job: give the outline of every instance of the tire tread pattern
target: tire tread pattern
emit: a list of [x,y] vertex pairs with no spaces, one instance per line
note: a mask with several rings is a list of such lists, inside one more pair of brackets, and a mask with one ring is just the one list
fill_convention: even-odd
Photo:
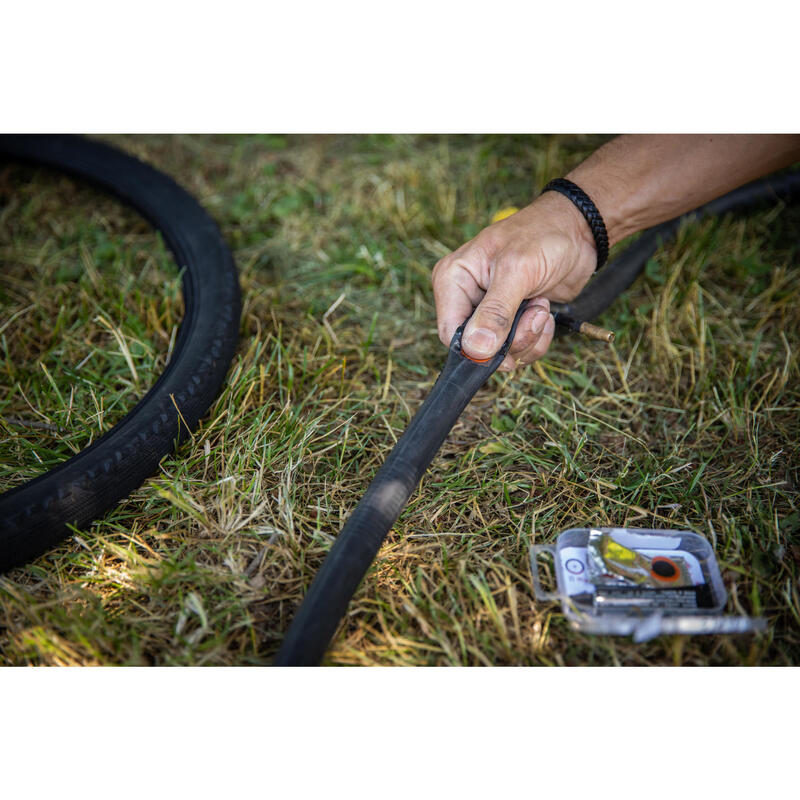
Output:
[[56,168],[87,180],[117,196],[145,216],[162,235],[183,274],[185,312],[169,363],[155,384],[118,424],[87,448],[45,474],[0,496],[0,571],[5,571],[38,556],[70,535],[70,524],[81,529],[110,510],[157,470],[159,462],[189,436],[219,394],[237,345],[241,305],[240,289],[234,261],[218,227],[197,201],[164,173],[108,145],[77,137],[75,136],[0,136],[0,156]]

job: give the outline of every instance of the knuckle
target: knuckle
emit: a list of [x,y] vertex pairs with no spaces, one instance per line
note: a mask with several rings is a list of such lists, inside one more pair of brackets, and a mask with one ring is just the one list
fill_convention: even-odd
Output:
[[449,270],[442,269],[432,274],[431,282],[435,295],[439,295],[446,296],[452,289],[454,282],[452,274]]
[[498,233],[490,228],[484,228],[471,242],[472,246],[486,254],[490,254],[497,249],[499,242],[499,238]]
[[432,278],[434,282],[441,278],[442,274],[446,270],[447,264],[449,260],[449,256],[439,260],[434,266],[432,272]]
[[481,319],[492,324],[496,327],[501,328],[508,328],[511,324],[511,314],[506,304],[499,300],[491,298],[486,298],[480,305],[479,309]]

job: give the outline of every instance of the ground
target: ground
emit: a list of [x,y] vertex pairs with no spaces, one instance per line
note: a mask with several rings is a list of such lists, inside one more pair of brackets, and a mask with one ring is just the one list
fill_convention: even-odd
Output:
[[[797,210],[778,205],[750,215],[690,225],[648,264],[645,275],[598,321],[618,334],[613,346],[571,337],[557,341],[544,360],[511,376],[496,374],[469,406],[421,483],[360,588],[325,660],[328,664],[403,665],[795,665],[800,655],[800,417]],[[112,142],[172,175],[215,216],[234,252],[243,288],[242,338],[224,390],[193,437],[117,509],[34,562],[0,577],[0,664],[267,665],[331,542],[434,380],[445,355],[436,332],[429,273],[437,259],[479,231],[504,206],[525,204],[549,179],[562,175],[605,139],[587,136],[110,136]],[[146,223],[115,201],[63,176],[15,165],[1,165],[0,181],[0,492],[40,474],[109,429],[153,383],[168,356],[183,309],[178,268]],[[728,613],[764,615],[769,629],[760,637],[665,637],[646,643],[581,635],[570,628],[556,605],[534,600],[527,561],[530,544],[553,542],[562,529],[588,524],[691,529],[713,543],[729,596]]]

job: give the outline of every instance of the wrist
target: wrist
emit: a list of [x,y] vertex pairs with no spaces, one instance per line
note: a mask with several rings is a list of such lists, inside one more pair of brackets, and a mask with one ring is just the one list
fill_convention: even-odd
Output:
[[539,196],[535,202],[558,221],[557,225],[572,241],[577,251],[589,251],[593,253],[596,261],[597,253],[597,246],[591,228],[581,212],[573,202],[567,196],[555,191],[549,191]]
[[611,179],[599,175],[593,170],[586,170],[579,167],[569,173],[565,177],[576,184],[589,196],[601,215],[606,228],[610,247],[638,230],[630,225],[631,215],[626,211],[625,194],[620,192],[621,184]]

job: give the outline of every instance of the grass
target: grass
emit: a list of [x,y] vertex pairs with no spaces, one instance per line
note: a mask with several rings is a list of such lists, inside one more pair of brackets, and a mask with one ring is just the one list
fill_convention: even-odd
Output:
[[[750,216],[693,224],[649,263],[645,275],[600,321],[618,333],[613,347],[567,337],[557,342],[542,362],[512,376],[495,375],[464,413],[409,504],[354,599],[326,662],[332,664],[492,664],[685,665],[797,664],[800,653],[800,423],[797,210],[778,206]],[[434,380],[445,353],[436,336],[429,276],[436,259],[484,227],[497,208],[524,202],[549,179],[565,173],[603,140],[599,137],[545,136],[183,137],[112,137],[112,141],[176,177],[219,221],[239,265],[244,298],[241,343],[224,390],[191,441],[107,517],[34,562],[0,577],[0,663],[6,664],[267,664],[331,542]],[[110,428],[152,384],[166,361],[182,312],[178,271],[157,237],[132,211],[65,177],[17,166],[2,166],[0,178],[0,491],[39,475]],[[529,544],[553,541],[562,529],[586,523],[685,528],[704,534],[714,545],[729,595],[728,612],[765,615],[770,629],[761,637],[664,637],[638,646],[625,639],[584,636],[570,629],[556,606],[534,600],[527,561]]]

